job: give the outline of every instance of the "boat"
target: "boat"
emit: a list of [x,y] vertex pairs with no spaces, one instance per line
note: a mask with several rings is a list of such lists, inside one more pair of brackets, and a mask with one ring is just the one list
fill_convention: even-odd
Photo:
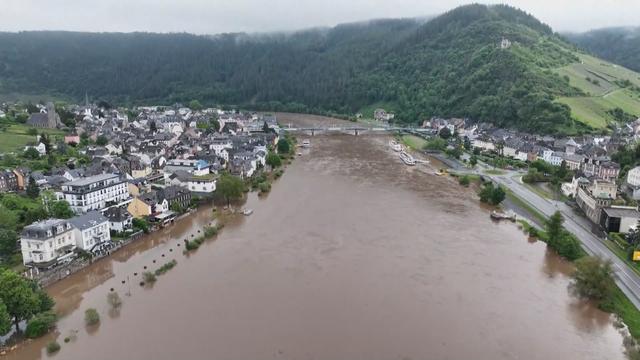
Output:
[[494,210],[493,210],[490,215],[491,218],[495,220],[503,220],[516,221],[516,214],[511,211],[504,213],[506,212],[502,212]]
[[302,146],[303,147],[307,148],[311,146],[310,141],[311,140],[305,139],[304,141],[303,139]]
[[416,162],[412,155],[411,155],[404,151],[401,151],[399,155],[402,161],[407,165],[412,166],[416,165]]
[[253,212],[253,210],[251,209],[245,209],[242,213],[243,215],[248,216],[252,214]]
[[401,144],[394,140],[390,140],[389,145],[393,150],[397,152],[401,152],[403,149]]

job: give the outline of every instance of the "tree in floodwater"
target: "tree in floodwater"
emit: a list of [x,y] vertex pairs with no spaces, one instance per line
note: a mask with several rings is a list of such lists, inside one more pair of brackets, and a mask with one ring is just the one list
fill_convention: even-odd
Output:
[[19,328],[19,323],[23,320],[27,320],[37,313],[41,310],[41,300],[39,294],[35,292],[32,285],[23,277],[11,270],[5,270],[0,273],[0,299],[6,307],[7,312],[14,321],[17,331]]
[[576,270],[572,275],[572,280],[570,287],[573,293],[582,298],[598,301],[603,301],[610,298],[615,287],[613,276],[612,262],[609,260],[606,261],[599,257],[585,256],[575,262]]
[[545,228],[548,238],[548,243],[550,246],[555,248],[563,235],[564,230],[563,225],[564,219],[560,212],[556,211],[545,223]]
[[230,206],[230,201],[242,198],[244,191],[244,184],[240,178],[233,176],[229,174],[223,174],[217,182],[216,188],[216,192],[223,197],[226,201],[228,206]]

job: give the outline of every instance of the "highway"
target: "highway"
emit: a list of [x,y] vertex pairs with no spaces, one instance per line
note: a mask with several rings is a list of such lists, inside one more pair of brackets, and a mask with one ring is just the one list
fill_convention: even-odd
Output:
[[564,225],[565,229],[574,234],[582,243],[585,250],[591,255],[595,255],[612,261],[615,273],[616,283],[639,310],[640,308],[640,276],[603,244],[603,240],[592,233],[589,228],[590,223],[585,219],[580,218],[573,214],[572,209],[563,203],[546,199],[537,194],[518,181],[513,178],[516,172],[510,172],[505,175],[483,175],[489,178],[494,182],[503,186],[510,190],[517,196],[528,203],[539,212],[548,217],[559,210],[565,219]]

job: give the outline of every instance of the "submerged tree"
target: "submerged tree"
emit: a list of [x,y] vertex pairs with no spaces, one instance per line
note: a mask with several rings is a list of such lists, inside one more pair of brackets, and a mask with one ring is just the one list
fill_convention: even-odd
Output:
[[223,174],[218,181],[216,187],[216,192],[226,199],[227,206],[230,206],[230,201],[241,199],[244,191],[244,184],[240,178],[227,174]]

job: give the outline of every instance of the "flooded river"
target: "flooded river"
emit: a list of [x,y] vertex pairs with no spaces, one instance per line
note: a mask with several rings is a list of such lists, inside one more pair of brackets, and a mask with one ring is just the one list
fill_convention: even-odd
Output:
[[[312,137],[312,148],[293,162],[266,198],[250,195],[247,206],[256,210],[253,215],[236,219],[213,241],[186,257],[177,245],[213,219],[210,207],[174,226],[138,242],[49,288],[61,316],[56,333],[25,345],[7,356],[10,360],[48,358],[43,347],[55,337],[63,348],[52,357],[65,360],[138,359],[172,360],[177,359],[399,359],[622,359],[622,338],[607,315],[567,293],[569,265],[547,250],[543,243],[530,242],[513,223],[493,223],[472,193],[449,178],[435,176],[423,165],[408,169],[387,147],[385,137],[334,135]],[[139,286],[144,265],[153,270],[173,258],[178,264],[149,288]],[[84,309],[97,307],[102,320],[98,328],[86,329],[83,323]],[[110,311],[105,297],[112,287],[121,295],[124,304],[118,314]]]

